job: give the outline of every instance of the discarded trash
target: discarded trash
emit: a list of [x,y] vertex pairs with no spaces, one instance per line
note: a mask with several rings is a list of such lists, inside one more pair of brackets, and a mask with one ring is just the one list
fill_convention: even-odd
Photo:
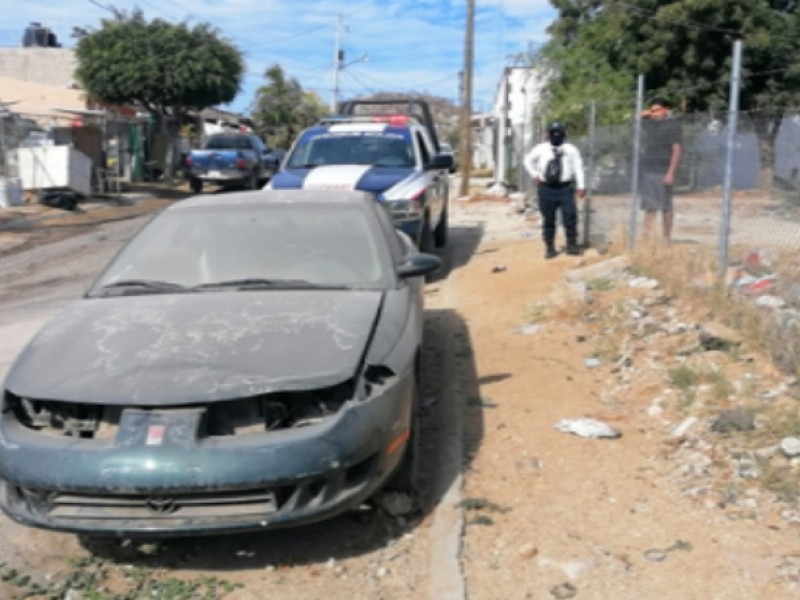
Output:
[[578,593],[578,589],[572,584],[568,582],[554,586],[550,591],[551,595],[558,600],[564,600],[569,599],[575,597]]
[[601,363],[600,359],[594,357],[584,358],[584,365],[588,368],[595,368],[600,367]]
[[677,540],[675,543],[668,547],[663,549],[653,548],[646,550],[643,554],[645,559],[654,562],[661,562],[666,559],[668,553],[678,550],[684,551],[688,551],[692,549],[692,545],[688,542],[681,540]]
[[521,326],[516,329],[516,332],[521,334],[528,335],[538,333],[541,327],[539,324],[529,324],[527,325]]
[[744,292],[747,294],[754,294],[764,292],[777,284],[777,278],[773,275],[768,275],[758,279],[754,282],[744,287]]
[[800,456],[800,439],[793,437],[787,437],[782,440],[780,444],[780,448],[787,457],[792,458]]
[[782,308],[786,306],[786,302],[781,298],[777,296],[771,295],[764,295],[757,298],[756,305],[760,307],[778,309]]
[[50,190],[48,191],[39,191],[39,202],[44,205],[50,207],[64,210],[73,211],[77,209],[78,197],[76,193],[70,190],[58,191],[60,190]]
[[492,273],[498,273],[503,272],[507,270],[507,267],[504,265],[498,265],[492,268]]
[[660,284],[658,280],[645,277],[636,277],[628,281],[628,286],[632,288],[647,289],[652,290],[658,288]]
[[559,420],[554,427],[561,432],[570,433],[586,438],[608,438],[613,439],[621,437],[621,433],[606,423],[590,418],[580,418],[576,419],[565,419]]
[[676,438],[683,437],[689,430],[692,427],[698,422],[698,417],[690,416],[685,419],[672,431],[671,436]]

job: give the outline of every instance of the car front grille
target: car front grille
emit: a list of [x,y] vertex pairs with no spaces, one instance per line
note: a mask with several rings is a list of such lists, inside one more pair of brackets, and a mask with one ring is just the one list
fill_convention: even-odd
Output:
[[234,520],[255,520],[279,513],[288,513],[312,509],[333,503],[356,493],[370,482],[378,462],[378,455],[374,454],[349,468],[294,485],[220,492],[216,491],[171,494],[159,492],[136,494],[58,492],[20,486],[11,486],[11,494],[17,505],[24,505],[27,512],[38,517],[65,523],[72,521],[100,520],[133,522],[137,521],[166,522],[177,520],[193,520],[199,522]]

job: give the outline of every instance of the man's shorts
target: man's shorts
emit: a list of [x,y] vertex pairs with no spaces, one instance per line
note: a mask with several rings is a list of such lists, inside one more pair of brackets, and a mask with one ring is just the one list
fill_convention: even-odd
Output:
[[669,212],[673,211],[673,187],[664,185],[663,180],[664,174],[642,173],[640,183],[641,209],[647,212],[654,212],[658,211]]

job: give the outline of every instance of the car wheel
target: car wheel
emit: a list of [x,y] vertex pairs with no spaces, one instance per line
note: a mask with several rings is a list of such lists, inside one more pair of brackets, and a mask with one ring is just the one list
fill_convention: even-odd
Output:
[[419,237],[418,247],[421,252],[431,252],[435,246],[433,232],[431,229],[429,215],[426,214],[421,227],[422,227]]
[[412,497],[416,503],[419,499],[419,475],[421,455],[421,438],[419,388],[419,369],[418,364],[415,369],[413,398],[410,423],[410,433],[400,465],[384,487],[385,490],[405,493]]
[[193,193],[199,194],[202,193],[203,187],[203,180],[196,178],[192,178],[190,181],[190,187]]
[[446,245],[448,240],[448,208],[446,203],[434,233],[434,239],[436,247],[442,247]]
[[254,170],[250,172],[250,173],[247,179],[246,186],[248,190],[258,190],[258,177],[257,172]]

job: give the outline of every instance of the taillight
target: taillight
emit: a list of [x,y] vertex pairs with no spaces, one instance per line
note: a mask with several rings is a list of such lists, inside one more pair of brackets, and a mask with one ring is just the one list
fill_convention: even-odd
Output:
[[186,165],[190,167],[192,166],[193,162],[191,157],[189,156],[187,156],[185,160]]
[[247,161],[243,158],[237,158],[235,162],[235,168],[239,170],[246,170],[247,168]]

